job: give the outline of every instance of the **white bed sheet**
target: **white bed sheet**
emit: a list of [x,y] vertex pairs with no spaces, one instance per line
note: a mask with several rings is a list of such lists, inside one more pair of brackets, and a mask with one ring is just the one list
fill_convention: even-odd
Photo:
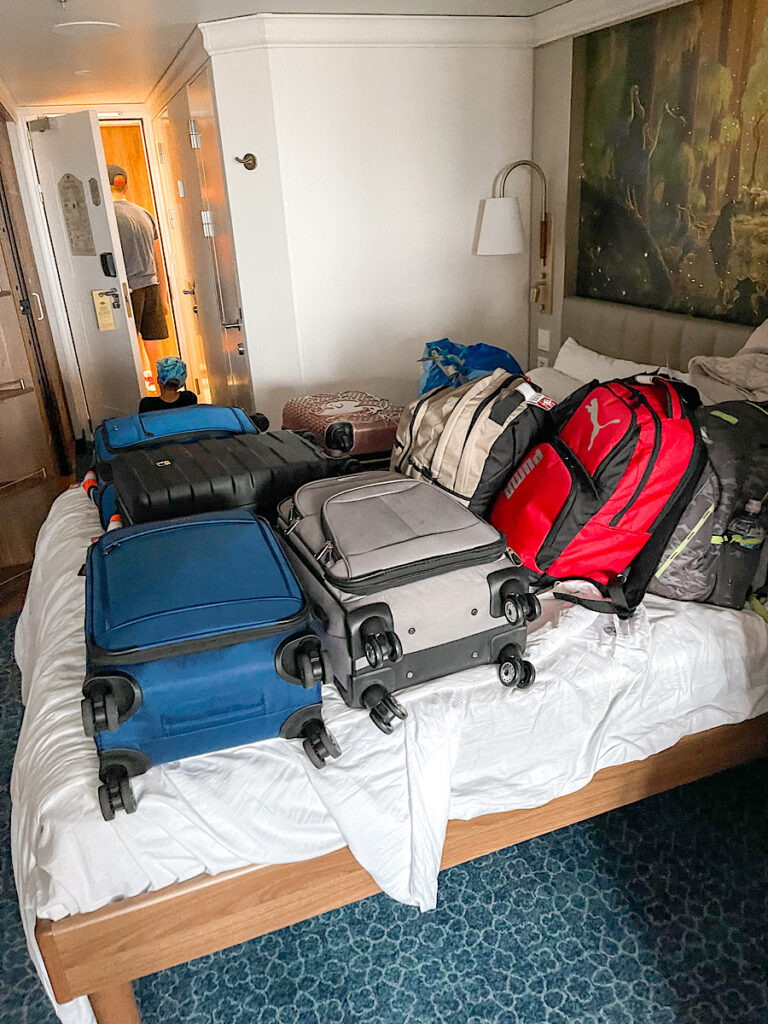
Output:
[[[343,756],[320,773],[310,766],[297,743],[274,740],[160,766],[134,782],[140,810],[104,823],[96,803],[97,759],[94,744],[82,734],[79,705],[84,668],[84,579],[77,575],[89,543],[101,531],[94,508],[81,490],[75,488],[58,497],[39,536],[28,596],[17,630],[16,647],[26,708],[12,779],[14,869],[30,952],[50,994],[34,934],[35,917],[61,918],[207,872],[213,874],[248,864],[296,861],[322,855],[346,844],[387,894],[425,910],[435,906],[439,865],[447,820],[538,805],[583,787],[599,769],[656,754],[691,733],[768,712],[768,626],[758,615],[648,598],[629,623],[546,599],[543,624],[529,639],[529,656],[537,666],[537,684],[527,692],[504,690],[492,668],[482,667],[447,677],[403,695],[410,717],[387,738],[360,712],[347,709],[333,689],[326,691],[324,717],[343,747]],[[56,1007],[64,1024],[85,1024],[93,1019],[86,999]]]

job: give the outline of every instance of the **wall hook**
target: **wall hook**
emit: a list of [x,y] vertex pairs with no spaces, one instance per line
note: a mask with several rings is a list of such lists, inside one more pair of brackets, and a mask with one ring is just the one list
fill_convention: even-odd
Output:
[[256,156],[252,153],[247,153],[242,157],[237,157],[235,158],[237,162],[243,164],[247,170],[254,170],[257,166],[258,162]]

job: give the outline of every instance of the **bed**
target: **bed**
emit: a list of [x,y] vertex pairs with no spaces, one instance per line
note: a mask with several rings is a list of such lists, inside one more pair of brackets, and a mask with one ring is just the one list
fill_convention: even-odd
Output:
[[[26,710],[12,786],[14,867],[31,954],[65,1024],[138,1022],[131,979],[204,955],[381,891],[426,910],[435,904],[439,870],[768,753],[768,627],[757,615],[648,598],[633,620],[622,623],[549,600],[529,646],[540,677],[531,692],[504,691],[491,670],[477,668],[420,688],[406,697],[411,715],[398,735],[385,738],[330,693],[326,714],[347,755],[324,773],[315,773],[291,744],[275,741],[165,766],[138,780],[139,812],[109,825],[101,821],[95,802],[96,755],[78,727],[79,686],[83,676],[82,581],[76,574],[99,523],[80,491],[60,496],[39,538],[29,594],[16,639]],[[687,353],[729,354],[741,347],[746,331],[699,321],[700,336],[690,339],[690,318],[661,318],[665,328],[636,326],[647,312],[570,298],[565,307],[564,333],[601,338],[605,355],[621,355],[631,321],[637,360],[684,366]],[[542,762],[540,749],[554,751]]]

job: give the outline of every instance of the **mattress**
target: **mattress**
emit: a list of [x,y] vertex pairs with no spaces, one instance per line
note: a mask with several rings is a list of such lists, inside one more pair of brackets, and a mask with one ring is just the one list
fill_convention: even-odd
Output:
[[[320,772],[311,766],[298,744],[277,739],[159,766],[133,782],[140,809],[104,823],[96,799],[98,765],[95,746],[82,732],[79,707],[84,668],[84,578],[78,575],[90,541],[101,532],[96,511],[80,488],[58,497],[39,535],[27,600],[17,628],[16,647],[26,708],[12,778],[12,850],[21,910],[31,955],[50,994],[34,934],[35,917],[58,919],[205,873],[214,874],[249,864],[283,863],[317,857],[346,845],[389,896],[427,911],[436,905],[438,871],[447,820],[536,806],[581,788],[602,768],[644,758],[670,746],[686,735],[768,712],[768,625],[756,614],[648,598],[628,622],[544,598],[544,612],[529,640],[528,656],[537,668],[537,683],[527,692],[501,688],[494,668],[478,667],[402,693],[410,717],[388,737],[378,731],[363,712],[347,709],[331,687],[326,691],[324,717],[343,748],[343,756]],[[56,1007],[65,1024],[84,1024],[93,1019],[86,999]]]

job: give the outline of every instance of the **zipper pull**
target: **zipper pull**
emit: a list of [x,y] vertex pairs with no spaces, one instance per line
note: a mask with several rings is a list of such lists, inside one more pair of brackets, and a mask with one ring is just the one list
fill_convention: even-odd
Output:
[[315,557],[319,564],[326,566],[333,560],[334,547],[332,541],[327,541],[323,548],[319,551]]

